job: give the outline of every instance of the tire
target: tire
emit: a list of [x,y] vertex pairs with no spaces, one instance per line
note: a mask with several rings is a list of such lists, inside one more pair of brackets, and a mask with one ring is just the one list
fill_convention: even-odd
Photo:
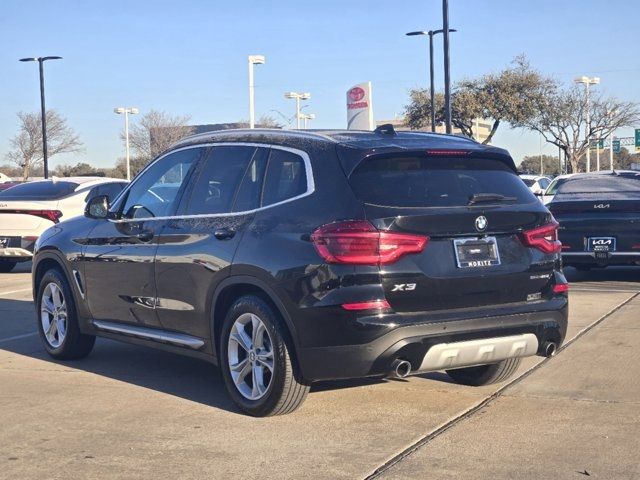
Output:
[[4,260],[0,260],[0,273],[10,273],[17,264],[17,261]]
[[[261,417],[286,414],[294,411],[303,403],[309,390],[309,385],[297,378],[292,361],[289,348],[285,339],[286,333],[285,327],[280,317],[269,304],[257,296],[249,295],[240,298],[231,306],[226,315],[220,337],[220,366],[226,387],[231,397],[241,410],[252,416]],[[232,365],[238,366],[232,371]]]
[[[38,330],[45,348],[49,355],[56,359],[63,360],[79,359],[85,357],[92,351],[95,341],[95,336],[82,334],[79,327],[77,311],[72,293],[68,282],[63,274],[58,269],[50,269],[43,276],[38,287],[36,307],[38,318]],[[54,297],[58,298],[57,302]]]
[[472,386],[479,386],[488,385],[504,381],[511,377],[517,370],[521,362],[521,358],[510,358],[494,364],[485,365],[449,370],[445,372],[457,383]]

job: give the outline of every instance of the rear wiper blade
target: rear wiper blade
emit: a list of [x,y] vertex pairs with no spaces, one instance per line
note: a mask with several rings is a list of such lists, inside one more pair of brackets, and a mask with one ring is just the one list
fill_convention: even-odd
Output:
[[468,205],[472,205],[480,203],[505,202],[513,202],[518,201],[516,197],[501,195],[503,194],[491,193],[476,193],[469,197]]

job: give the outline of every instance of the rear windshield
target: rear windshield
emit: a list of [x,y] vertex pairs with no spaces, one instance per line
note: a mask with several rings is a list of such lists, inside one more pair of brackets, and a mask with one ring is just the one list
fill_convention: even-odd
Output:
[[631,176],[618,176],[610,175],[583,177],[585,178],[569,178],[558,187],[557,192],[559,194],[594,193],[619,192],[640,192],[640,174]]
[[493,194],[510,197],[510,201],[518,203],[530,203],[537,200],[519,177],[505,165],[497,160],[460,158],[384,156],[366,159],[360,163],[351,175],[349,181],[356,196],[365,203],[384,206],[404,207],[466,206],[474,194]]
[[39,181],[20,184],[0,192],[0,198],[4,200],[52,200],[62,198],[73,193],[79,184],[74,182],[64,181]]

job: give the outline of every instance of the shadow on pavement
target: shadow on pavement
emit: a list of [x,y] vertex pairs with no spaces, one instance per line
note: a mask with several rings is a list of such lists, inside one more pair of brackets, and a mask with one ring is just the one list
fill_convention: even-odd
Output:
[[620,267],[592,268],[587,271],[581,271],[571,267],[564,267],[564,273],[570,283],[615,281],[613,282],[640,282],[640,267],[631,266],[629,267]]

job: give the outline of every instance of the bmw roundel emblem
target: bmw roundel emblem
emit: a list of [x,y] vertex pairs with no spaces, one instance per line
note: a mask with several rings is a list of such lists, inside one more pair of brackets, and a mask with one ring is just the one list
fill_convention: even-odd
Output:
[[475,227],[478,232],[482,232],[485,231],[488,225],[488,221],[486,217],[484,216],[478,216],[475,221]]

